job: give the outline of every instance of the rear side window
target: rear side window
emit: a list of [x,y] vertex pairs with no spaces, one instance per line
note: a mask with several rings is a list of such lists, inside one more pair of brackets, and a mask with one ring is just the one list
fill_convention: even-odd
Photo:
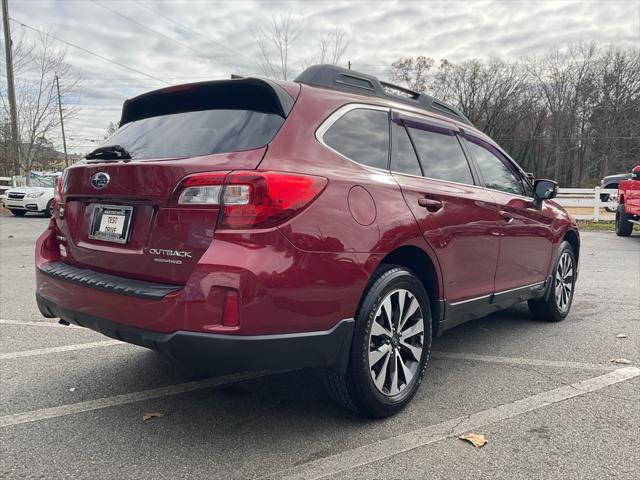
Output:
[[483,142],[472,137],[467,137],[469,148],[473,156],[477,163],[487,188],[517,195],[525,196],[525,192],[523,184],[521,180],[505,163],[498,155],[498,153],[494,153],[490,147]]
[[238,109],[215,109],[209,110],[193,111],[169,114],[140,119],[126,124],[103,142],[103,145],[118,145],[127,150],[133,159],[147,159],[196,156],[253,149],[263,146],[270,142],[284,122],[284,118],[277,114]]
[[394,138],[396,143],[396,147],[394,152],[395,158],[393,166],[393,170],[399,172],[418,176],[422,176],[422,171],[420,167],[419,162],[412,144],[407,132],[404,126],[396,123],[392,123],[392,127],[394,130]]
[[382,169],[388,169],[389,147],[389,126],[388,113],[384,111],[365,109],[354,109],[340,117],[324,134],[322,138],[326,145],[348,158],[361,164]]
[[434,127],[427,129],[409,128],[409,132],[415,146],[424,171],[424,175],[429,178],[450,181],[465,184],[473,185],[474,181],[470,168],[458,139],[453,131]]

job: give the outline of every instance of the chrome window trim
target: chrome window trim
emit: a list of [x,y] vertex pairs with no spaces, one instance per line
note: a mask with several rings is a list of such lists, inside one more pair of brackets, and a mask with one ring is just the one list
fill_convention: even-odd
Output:
[[[360,103],[351,103],[342,106],[336,110],[324,120],[316,130],[315,135],[317,141],[326,148],[334,153],[351,162],[361,167],[375,171],[390,174],[390,170],[367,165],[350,158],[328,145],[324,140],[324,135],[333,125],[339,119],[351,111],[358,109],[362,109],[387,112],[389,115],[390,108],[377,105]],[[391,154],[390,149],[390,131],[389,134],[389,155]]]
[[441,179],[425,176],[420,176],[397,171],[395,170],[391,170],[391,173],[399,175],[407,176],[422,179],[427,179],[433,181],[447,183],[457,185],[461,185],[467,187],[471,187],[476,188],[482,190],[486,190],[486,188],[480,185],[474,184],[470,184]]
[[488,191],[493,191],[507,195],[527,200],[534,201],[535,199],[536,198],[530,197],[528,197],[509,192],[504,191],[491,188],[485,186],[484,189]]

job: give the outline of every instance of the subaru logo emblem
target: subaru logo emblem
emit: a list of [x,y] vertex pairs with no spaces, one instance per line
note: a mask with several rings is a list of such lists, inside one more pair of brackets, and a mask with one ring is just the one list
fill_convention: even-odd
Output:
[[109,182],[110,181],[110,177],[107,173],[103,172],[98,172],[91,177],[91,183],[93,187],[97,189],[101,189],[105,187]]

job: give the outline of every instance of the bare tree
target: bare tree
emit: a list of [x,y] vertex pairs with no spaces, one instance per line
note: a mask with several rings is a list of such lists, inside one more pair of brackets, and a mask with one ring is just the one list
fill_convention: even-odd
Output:
[[282,80],[289,80],[290,70],[289,66],[290,58],[290,52],[300,35],[302,27],[302,22],[289,15],[287,16],[273,17],[268,25],[253,32],[253,35],[258,48],[258,61],[259,67],[263,74],[269,77]]
[[112,135],[117,130],[118,130],[120,124],[119,120],[115,122],[110,122],[107,128],[107,130],[104,136],[104,140],[105,139]]
[[320,35],[319,48],[320,52],[317,58],[310,63],[321,64],[329,64],[338,65],[345,53],[349,43],[347,39],[345,30],[337,26],[333,31],[327,34],[323,33]]
[[435,63],[433,59],[425,56],[419,56],[414,58],[410,57],[401,58],[392,64],[391,69],[391,76],[393,81],[399,82],[407,86],[408,88],[417,92],[426,92],[430,81],[430,71]]
[[[31,42],[22,37],[15,43],[14,52],[15,82],[21,167],[24,170],[30,170],[34,162],[48,144],[48,138],[60,123],[57,102],[57,92],[55,86],[55,75],[59,77],[62,103],[66,105],[63,111],[63,117],[69,117],[77,113],[77,107],[69,105],[68,100],[77,89],[79,78],[66,61],[66,51],[55,48],[49,35],[43,33]],[[8,118],[9,110],[6,92],[6,76],[3,75],[0,90],[0,101],[3,117]]]
[[541,56],[508,63],[496,57],[486,60],[469,60],[458,63],[442,60],[437,71],[421,70],[421,76],[414,73],[416,63],[402,59],[394,63],[394,79],[418,90],[426,91],[458,107],[477,127],[493,137],[526,169],[541,177],[555,178],[562,186],[594,186],[603,176],[630,171],[640,157],[640,50],[636,48],[601,48],[594,44],[583,43],[552,50]]

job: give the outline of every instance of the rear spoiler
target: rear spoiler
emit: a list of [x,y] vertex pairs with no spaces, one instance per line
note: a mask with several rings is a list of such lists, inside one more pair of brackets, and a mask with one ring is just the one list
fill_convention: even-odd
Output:
[[185,112],[218,109],[243,109],[276,114],[286,119],[293,106],[295,100],[278,84],[269,80],[254,78],[237,79],[203,82],[168,87],[143,94],[124,102],[120,122],[120,126],[134,121],[152,117]]

